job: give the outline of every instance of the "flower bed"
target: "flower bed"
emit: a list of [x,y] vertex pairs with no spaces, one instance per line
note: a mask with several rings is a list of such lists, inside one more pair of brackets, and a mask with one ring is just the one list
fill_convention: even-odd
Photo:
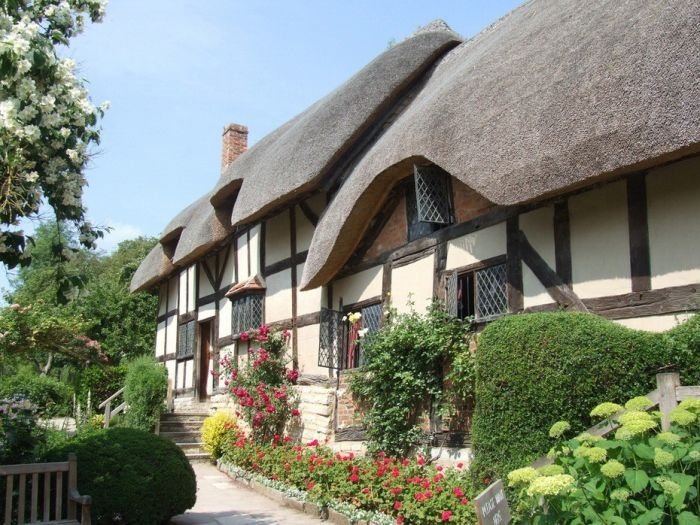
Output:
[[352,454],[337,454],[313,441],[304,446],[276,436],[270,444],[257,444],[242,436],[226,446],[222,460],[247,472],[257,480],[264,479],[274,482],[274,488],[286,492],[293,489],[295,494],[304,493],[304,499],[325,508],[334,509],[357,520],[364,519],[376,523],[396,522],[416,525],[447,522],[470,524],[476,521],[466,472],[460,468],[449,469],[428,464],[420,455],[414,459],[397,460],[380,454],[377,458],[356,457]]

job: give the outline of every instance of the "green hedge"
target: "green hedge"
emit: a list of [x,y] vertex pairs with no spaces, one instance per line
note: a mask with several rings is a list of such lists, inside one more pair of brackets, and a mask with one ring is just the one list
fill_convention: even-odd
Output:
[[128,406],[126,414],[126,422],[127,426],[148,431],[152,431],[160,417],[167,394],[167,372],[164,366],[158,365],[151,356],[142,356],[136,358],[128,364],[125,384],[124,399]]
[[71,387],[60,381],[51,377],[39,375],[29,370],[20,370],[17,374],[0,378],[0,400],[12,398],[18,396],[28,399],[36,406],[39,414],[43,417],[63,416],[70,414],[73,394]]
[[[679,356],[679,348],[700,342],[697,331],[681,327],[673,334],[655,334],[632,330],[591,314],[561,312],[517,315],[506,317],[489,325],[479,337],[476,355],[476,406],[472,427],[475,458],[472,468],[477,477],[503,476],[507,471],[524,465],[547,452],[552,444],[542,429],[548,429],[555,422],[562,419],[571,422],[574,432],[592,426],[589,411],[600,402],[611,400],[619,402],[655,389],[655,373],[659,368],[671,364],[686,365],[694,359],[690,350]],[[671,346],[669,340],[674,340],[676,356]]]
[[172,516],[182,513],[194,505],[196,497],[196,479],[193,471],[183,452],[171,441],[140,430],[128,428],[111,428],[107,430],[80,434],[75,438],[50,450],[47,454],[46,461],[64,461],[70,452],[76,453],[78,461],[78,488],[80,493],[92,496],[92,520],[95,525],[111,525],[115,523],[125,523],[131,525],[154,525],[167,523]]
[[695,315],[688,320],[665,333],[665,338],[672,356],[672,360],[680,372],[682,384],[689,385],[700,385],[700,315]]

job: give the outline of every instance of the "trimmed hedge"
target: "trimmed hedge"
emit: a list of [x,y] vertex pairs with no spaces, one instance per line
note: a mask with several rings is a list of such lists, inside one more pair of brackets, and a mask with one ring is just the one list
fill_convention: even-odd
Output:
[[64,461],[70,452],[76,453],[78,460],[78,485],[79,493],[92,496],[92,520],[95,525],[111,525],[115,523],[134,525],[154,525],[167,523],[171,517],[184,512],[194,505],[196,497],[196,481],[194,472],[182,451],[171,441],[140,430],[120,427],[80,434],[75,438],[49,451],[45,460],[52,461]]
[[10,399],[17,396],[28,399],[35,406],[42,417],[50,417],[70,414],[71,409],[72,393],[71,387],[52,377],[42,376],[27,370],[22,370],[16,374],[0,378],[0,399]]
[[[655,389],[655,374],[659,368],[671,364],[686,366],[693,358],[689,352],[674,359],[669,339],[670,334],[657,334],[631,330],[592,314],[560,312],[508,316],[491,324],[480,334],[476,356],[476,406],[472,427],[475,458],[472,468],[478,478],[504,476],[507,471],[524,465],[546,453],[552,444],[542,429],[548,429],[555,422],[562,419],[570,422],[574,433],[593,425],[588,412],[602,401],[622,401]],[[697,332],[679,327],[673,339],[677,348],[700,342]]]
[[694,315],[694,316],[664,334],[673,359],[673,363],[677,366],[681,376],[681,382],[685,385],[700,385],[700,315]]
[[167,371],[165,367],[157,364],[151,356],[141,356],[136,358],[128,364],[125,384],[124,399],[128,406],[125,416],[127,426],[147,431],[152,431],[160,417],[165,401],[167,393]]

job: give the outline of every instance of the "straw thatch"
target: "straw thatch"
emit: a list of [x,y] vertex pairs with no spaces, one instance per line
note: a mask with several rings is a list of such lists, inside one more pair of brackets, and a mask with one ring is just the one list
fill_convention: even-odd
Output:
[[413,156],[434,162],[492,202],[501,205],[515,205],[581,187],[596,181],[700,151],[700,4],[694,0],[660,2],[603,0],[584,2],[576,0],[532,0],[444,57],[418,96],[384,134],[369,148],[334,198],[316,229],[300,286],[308,289],[328,282],[351,254],[369,221],[396,180],[411,173],[401,162]]
[[130,291],[135,292],[148,289],[156,285],[163,277],[168,275],[175,271],[175,267],[172,263],[170,259],[166,254],[162,245],[159,242],[149,253],[142,262],[135,272],[130,285]]

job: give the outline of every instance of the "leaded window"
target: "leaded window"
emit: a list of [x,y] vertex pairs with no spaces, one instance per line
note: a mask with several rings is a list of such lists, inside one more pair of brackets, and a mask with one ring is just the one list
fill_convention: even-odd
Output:
[[191,321],[179,325],[178,331],[177,358],[183,358],[192,357],[194,353],[195,339],[195,321]]
[[415,165],[414,170],[414,176],[407,185],[406,196],[406,205],[408,229],[408,240],[412,241],[430,234],[453,222],[450,183],[450,175],[435,165],[421,166]]
[[251,329],[255,329],[259,327],[263,324],[263,294],[250,294],[237,297],[232,300],[232,333],[236,335]]
[[463,319],[471,317],[478,321],[489,321],[504,314],[508,311],[507,292],[506,263],[502,263],[471,271],[459,273],[453,272],[446,277],[446,308],[451,314]]
[[320,316],[320,329],[318,366],[326,368],[337,369],[342,368],[341,363],[342,359],[346,352],[347,344],[347,323],[343,318],[343,313],[326,308],[322,308]]
[[[324,308],[321,312],[321,319],[319,349],[319,366],[328,368],[341,369],[352,369],[361,366],[363,362],[362,342],[369,337],[381,327],[383,316],[383,311],[381,302],[356,308],[348,307],[345,313]],[[347,320],[350,312],[356,312],[361,314],[359,321],[353,325]]]

